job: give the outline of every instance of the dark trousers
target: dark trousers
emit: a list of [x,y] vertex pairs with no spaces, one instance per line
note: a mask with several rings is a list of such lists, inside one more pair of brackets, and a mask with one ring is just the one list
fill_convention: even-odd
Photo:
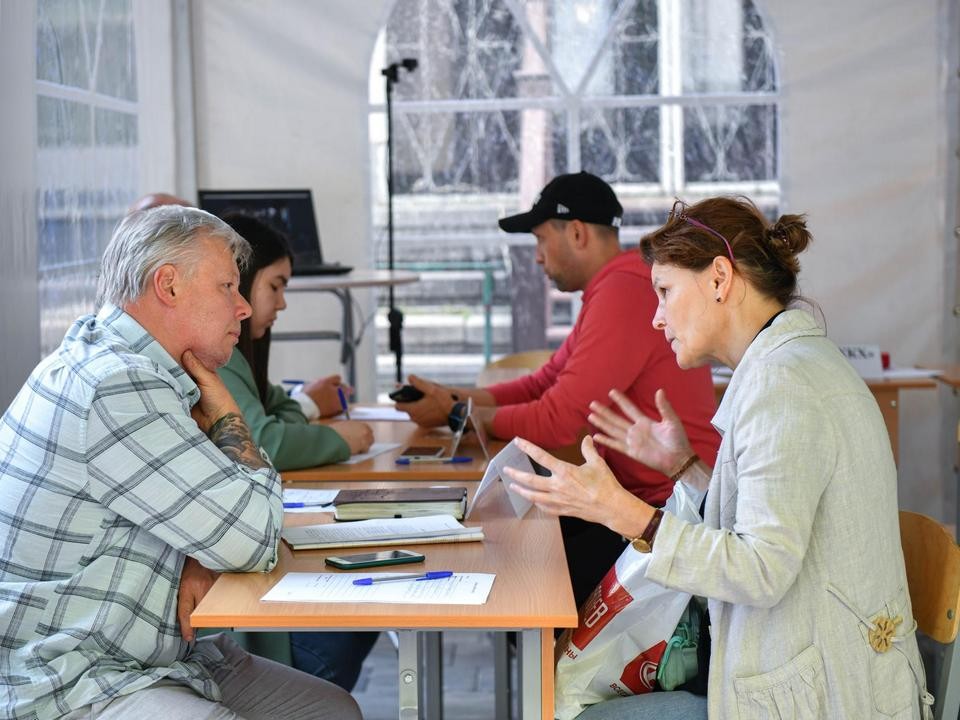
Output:
[[618,534],[601,525],[587,522],[574,517],[560,517],[560,524],[575,601],[578,609],[614,564],[626,546],[626,541]]

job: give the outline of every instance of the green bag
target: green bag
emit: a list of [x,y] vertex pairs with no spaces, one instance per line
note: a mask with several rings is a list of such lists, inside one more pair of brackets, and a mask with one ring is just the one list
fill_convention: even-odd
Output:
[[662,690],[670,691],[696,677],[698,673],[698,645],[703,611],[697,598],[693,597],[683,613],[673,636],[667,640],[666,647],[657,669],[657,681]]

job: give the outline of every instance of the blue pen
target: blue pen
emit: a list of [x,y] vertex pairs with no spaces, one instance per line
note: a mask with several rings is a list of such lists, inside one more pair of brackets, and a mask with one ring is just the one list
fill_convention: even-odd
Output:
[[337,386],[337,391],[339,400],[345,416],[347,420],[350,420],[350,415],[347,402],[342,388],[341,386]]
[[369,577],[354,579],[353,585],[363,586],[370,585],[377,583],[400,581],[421,581],[448,578],[453,576],[453,571],[431,571],[421,574],[409,574],[383,578],[373,578]]
[[283,508],[288,509],[302,508],[311,507],[319,507],[328,506],[332,503],[316,502],[283,502]]
[[448,458],[442,458],[426,457],[420,458],[402,457],[395,459],[395,464],[402,465],[409,465],[413,463],[433,463],[450,464],[469,463],[473,461],[473,458],[468,456],[456,456]]

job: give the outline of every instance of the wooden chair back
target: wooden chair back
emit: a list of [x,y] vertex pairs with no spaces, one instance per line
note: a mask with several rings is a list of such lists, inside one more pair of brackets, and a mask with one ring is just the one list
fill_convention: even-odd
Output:
[[541,350],[536,350],[524,351],[503,356],[497,360],[491,362],[485,367],[492,368],[517,368],[533,370],[538,369],[548,361],[553,351],[545,349]]
[[935,720],[954,720],[960,713],[960,643],[957,638],[960,615],[960,549],[951,534],[939,523],[927,516],[907,511],[900,511],[901,539],[913,612],[919,631],[945,646],[941,657],[937,683],[933,688]]
[[509,382],[537,370],[548,361],[553,351],[549,350],[532,350],[506,355],[486,365],[480,372],[477,379],[477,387],[487,387],[504,382]]
[[960,548],[951,534],[939,523],[928,516],[908,511],[900,511],[901,540],[904,554],[908,584],[914,614],[919,630],[937,642],[944,644],[954,642],[960,626]]

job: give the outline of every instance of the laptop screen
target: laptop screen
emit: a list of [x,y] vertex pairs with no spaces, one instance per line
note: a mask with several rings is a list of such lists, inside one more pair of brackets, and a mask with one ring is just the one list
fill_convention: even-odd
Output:
[[306,268],[323,264],[312,199],[311,190],[222,191],[198,190],[199,207],[219,217],[232,212],[239,212],[256,217],[284,234],[288,240],[293,257],[293,268]]

